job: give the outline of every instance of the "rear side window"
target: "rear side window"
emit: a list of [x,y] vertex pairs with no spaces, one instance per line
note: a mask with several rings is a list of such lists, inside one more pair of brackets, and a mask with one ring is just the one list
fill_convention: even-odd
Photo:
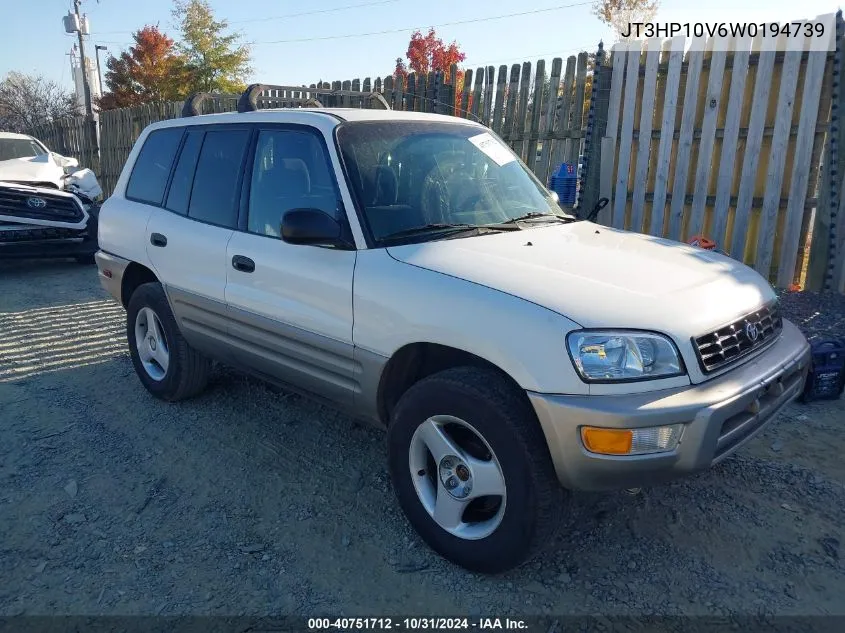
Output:
[[126,190],[126,198],[155,205],[162,205],[165,188],[183,132],[183,128],[169,128],[154,131],[149,134],[142,147],[133,168]]
[[238,186],[243,158],[249,141],[250,132],[246,129],[208,130],[201,148],[194,178],[189,207],[189,217],[202,221],[226,227],[235,228],[237,224],[237,205],[239,198],[239,190]]
[[167,209],[182,215],[187,215],[192,184],[202,143],[204,132],[197,130],[190,130],[187,135],[178,159],[168,194],[166,205]]

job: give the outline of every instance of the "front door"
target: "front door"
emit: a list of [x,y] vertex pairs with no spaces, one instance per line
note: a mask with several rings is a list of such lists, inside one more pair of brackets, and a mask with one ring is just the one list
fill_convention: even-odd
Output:
[[286,243],[280,239],[282,215],[289,210],[299,208],[316,208],[347,222],[322,134],[306,125],[258,129],[251,173],[247,174],[249,191],[245,217],[227,245],[227,279],[225,293],[229,314],[229,333],[234,343],[235,354],[249,366],[275,378],[344,404],[351,404],[355,386],[352,334],[352,287],[356,253],[348,250]]

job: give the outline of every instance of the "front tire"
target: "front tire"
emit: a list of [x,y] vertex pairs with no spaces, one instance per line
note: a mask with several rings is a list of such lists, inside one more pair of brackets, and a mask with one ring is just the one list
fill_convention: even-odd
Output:
[[477,572],[494,573],[505,571],[526,562],[553,541],[563,503],[563,491],[559,485],[542,431],[525,397],[497,371],[461,366],[435,374],[413,385],[402,397],[394,410],[388,433],[389,464],[391,477],[400,505],[414,528],[434,550],[458,565]]
[[208,359],[189,346],[181,334],[163,289],[159,283],[146,283],[139,286],[131,296],[127,310],[127,338],[133,365],[142,383],[151,394],[165,401],[177,401],[190,398],[202,392],[206,387],[211,364]]

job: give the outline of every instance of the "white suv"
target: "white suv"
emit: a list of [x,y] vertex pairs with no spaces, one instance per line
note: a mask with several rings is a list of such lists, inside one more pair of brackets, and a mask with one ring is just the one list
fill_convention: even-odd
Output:
[[155,123],[142,132],[100,217],[98,265],[101,282],[127,309],[128,345],[140,381],[155,396],[172,401],[194,396],[204,389],[212,359],[315,396],[387,428],[389,469],[399,502],[411,523],[437,552],[470,569],[491,573],[514,567],[550,543],[564,507],[565,490],[637,487],[698,471],[724,458],[756,433],[801,390],[809,363],[809,345],[795,326],[780,317],[773,289],[758,273],[727,257],[657,238],[612,229],[569,216],[507,146],[483,126],[447,116],[372,110],[302,109],[199,116]]

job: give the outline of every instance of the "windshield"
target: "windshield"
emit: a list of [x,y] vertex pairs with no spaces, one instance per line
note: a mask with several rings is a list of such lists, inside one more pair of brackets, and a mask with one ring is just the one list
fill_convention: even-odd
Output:
[[33,139],[21,138],[5,138],[0,140],[0,161],[22,158],[28,158],[46,154],[45,150],[38,142]]
[[362,211],[363,219],[377,243],[392,235],[411,233],[418,239],[435,239],[446,235],[441,233],[417,234],[412,230],[418,227],[452,225],[467,225],[471,228],[497,225],[532,213],[567,217],[545,188],[502,142],[487,129],[461,123],[401,121],[346,122],[337,129],[337,139],[353,192]]

